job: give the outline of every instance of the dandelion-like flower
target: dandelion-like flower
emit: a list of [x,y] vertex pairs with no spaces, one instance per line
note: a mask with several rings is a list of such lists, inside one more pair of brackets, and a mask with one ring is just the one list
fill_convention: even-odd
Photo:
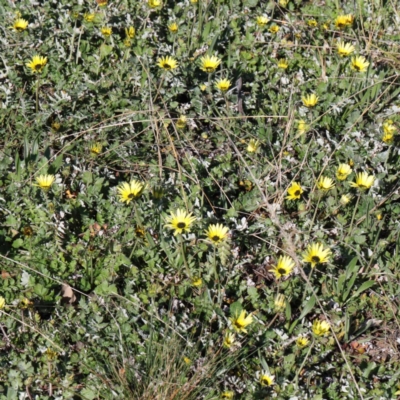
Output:
[[300,348],[302,348],[306,347],[309,343],[309,339],[308,338],[304,336],[300,336],[300,337],[296,339],[296,346]]
[[307,20],[307,25],[311,27],[317,27],[318,25],[317,21],[314,19],[311,19]]
[[47,63],[47,57],[43,57],[36,55],[35,55],[29,63],[25,63],[27,64],[25,65],[31,69],[33,73],[38,73],[42,72],[43,69]]
[[50,361],[55,360],[57,358],[58,354],[56,351],[50,348],[47,348],[45,352],[47,360]]
[[351,167],[347,164],[345,163],[343,163],[339,165],[336,172],[336,176],[338,180],[345,180],[352,171]]
[[102,150],[103,147],[101,143],[99,142],[95,142],[97,143],[93,143],[90,148],[90,152],[91,154],[96,156],[100,154]]
[[300,199],[301,195],[303,192],[303,190],[300,184],[296,182],[292,182],[291,186],[289,187],[287,192],[288,194],[286,197],[287,200],[296,200]]
[[0,296],[0,310],[4,308],[6,304],[6,301],[4,297]]
[[279,0],[278,3],[281,7],[286,7],[288,3],[288,0]]
[[369,66],[369,62],[362,56],[356,56],[351,59],[351,66],[350,64],[351,69],[352,69],[358,72],[362,72],[366,71],[367,67]]
[[253,322],[253,318],[251,314],[247,315],[247,318],[246,315],[246,311],[242,310],[240,314],[238,316],[237,314],[230,318],[230,320],[235,331],[240,333],[242,332],[247,334],[247,330],[245,328]]
[[193,278],[192,279],[192,283],[191,281],[192,286],[196,287],[200,287],[201,286],[203,282],[201,278],[199,277],[195,277]]
[[302,101],[304,105],[305,106],[309,108],[313,107],[318,103],[319,97],[314,94],[309,94],[311,95],[304,96],[302,97]]
[[317,336],[323,336],[327,334],[330,330],[331,327],[329,322],[325,321],[315,320],[314,321],[312,325],[312,332]]
[[21,32],[25,30],[28,26],[28,21],[22,18],[17,18],[19,19],[16,19],[13,25],[13,29],[17,31],[17,32]]
[[112,35],[112,28],[110,27],[102,27],[101,30],[102,35],[106,37],[108,37]]
[[177,209],[175,213],[172,211],[170,216],[166,217],[167,224],[164,226],[174,230],[174,235],[185,233],[190,231],[190,226],[196,219],[196,217],[192,216],[192,213],[187,213],[185,210]]
[[231,85],[231,81],[225,78],[223,79],[219,79],[221,80],[216,81],[215,87],[222,92],[226,92],[230,87]]
[[303,262],[311,263],[311,267],[313,268],[318,264],[327,263],[331,254],[331,252],[329,248],[325,249],[324,248],[322,244],[314,243],[310,245],[309,245],[307,249],[303,254]]
[[342,206],[346,206],[352,199],[354,197],[348,194],[343,194],[340,199],[339,202]]
[[133,39],[135,36],[135,32],[136,34],[135,28],[133,26],[129,26],[131,27],[125,28],[125,34],[127,38]]
[[337,29],[343,29],[347,27],[352,25],[354,20],[354,16],[350,14],[346,15],[339,15],[335,20],[335,25]]
[[229,231],[229,227],[225,227],[221,224],[217,224],[213,225],[214,224],[210,225],[209,225],[208,229],[205,232],[206,235],[213,244],[218,244],[225,240],[227,237]]
[[168,26],[169,31],[173,33],[176,33],[178,30],[178,26],[176,22],[174,22],[169,25]]
[[345,43],[341,41],[338,41],[336,45],[339,56],[344,57],[348,56],[355,51],[355,47],[350,43]]
[[37,184],[34,184],[34,186],[38,186],[39,187],[45,191],[48,191],[51,187],[55,180],[55,176],[50,174],[42,174],[44,175],[39,175],[36,179]]
[[382,136],[382,141],[387,144],[392,144],[394,139],[394,134],[392,133],[384,133]]
[[277,64],[278,68],[285,69],[287,69],[289,65],[287,59],[279,59]]
[[278,31],[279,33],[280,27],[277,25],[273,25],[269,28],[269,32],[273,34],[276,34]]
[[327,191],[331,190],[335,185],[334,181],[331,178],[327,177],[321,176],[318,182],[317,181],[317,186],[320,190]]
[[162,6],[162,0],[148,0],[148,3],[149,7],[153,9],[158,8]]
[[117,188],[117,190],[119,193],[120,198],[120,202],[126,202],[126,204],[128,204],[133,200],[139,197],[142,193],[145,188],[146,185],[143,183],[133,179],[128,183],[129,182],[124,182],[120,184]]
[[186,127],[187,123],[187,117],[185,115],[181,115],[177,120],[176,123],[176,127],[179,129],[184,129]]
[[297,124],[297,131],[299,135],[301,135],[305,133],[309,130],[309,125],[303,120],[299,120]]
[[167,71],[175,69],[178,67],[178,63],[177,62],[173,57],[167,56],[157,60],[158,63],[156,64],[161,68],[167,70]]
[[384,122],[382,126],[383,126],[383,130],[385,134],[394,136],[393,135],[396,133],[397,129],[398,128],[394,125],[392,120],[388,120]]
[[84,15],[84,19],[85,21],[90,23],[94,21],[95,17],[95,14],[93,13],[85,13]]
[[221,61],[218,57],[206,55],[207,56],[202,57],[200,61],[201,61],[201,70],[206,71],[204,72],[210,73],[214,72],[219,65],[220,65]]
[[295,264],[292,258],[288,256],[280,256],[277,264],[272,270],[271,268],[271,272],[274,273],[275,277],[279,279],[283,276],[286,276],[290,274],[295,266]]
[[261,386],[272,386],[274,383],[275,376],[270,374],[266,372],[263,372],[260,377],[260,382]]
[[274,300],[274,304],[275,312],[281,312],[286,306],[286,299],[284,295],[280,293],[278,293],[275,298]]
[[269,19],[269,18],[265,16],[257,16],[256,21],[257,25],[261,27],[264,27],[267,23],[268,25]]
[[235,335],[232,333],[227,333],[224,338],[223,345],[224,347],[229,349],[233,344],[234,346],[235,340]]
[[234,398],[234,392],[232,391],[225,391],[221,393],[220,398],[220,399],[231,400]]
[[260,145],[260,144],[259,140],[251,139],[250,140],[247,147],[247,151],[250,153],[255,153],[258,149]]
[[374,175],[370,175],[369,176],[367,172],[361,172],[356,175],[356,181],[351,183],[350,182],[350,186],[354,187],[360,190],[365,190],[370,188],[373,184],[375,179]]

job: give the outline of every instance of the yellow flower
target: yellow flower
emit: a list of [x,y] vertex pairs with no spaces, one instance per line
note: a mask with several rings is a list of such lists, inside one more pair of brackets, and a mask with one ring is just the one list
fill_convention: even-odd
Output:
[[125,33],[127,38],[133,39],[135,36],[135,28],[132,26],[128,27],[130,28],[125,28]]
[[50,348],[47,348],[46,352],[45,352],[47,359],[48,360],[50,361],[56,359],[58,354],[56,354],[58,353]]
[[247,151],[250,153],[255,153],[258,149],[260,145],[260,144],[259,140],[251,139],[250,140],[247,147]]
[[148,3],[149,7],[154,9],[162,6],[162,0],[148,0]]
[[96,155],[96,156],[100,154],[102,150],[102,144],[98,142],[91,144],[90,150],[91,154]]
[[241,333],[241,332],[246,333],[248,332],[245,328],[253,322],[253,318],[251,314],[249,314],[246,318],[246,311],[242,309],[241,313],[230,318],[230,320],[235,331]]
[[221,62],[222,61],[218,58],[219,57],[206,55],[206,56],[201,58],[201,70],[206,71],[204,72],[210,73],[214,72]]
[[383,214],[379,213],[377,215],[376,213],[376,217],[378,220],[382,220],[383,218]]
[[126,47],[130,47],[132,44],[132,43],[129,37],[126,37],[123,41],[124,46]]
[[13,29],[17,31],[17,32],[21,32],[25,30],[28,26],[28,21],[24,20],[26,19],[19,18],[17,19],[16,19],[13,25]]
[[269,18],[265,16],[257,16],[256,21],[257,25],[261,27],[263,27],[269,22]]
[[278,3],[281,7],[286,7],[288,3],[288,0],[279,0]]
[[388,120],[384,122],[383,125],[384,134],[388,135],[392,135],[392,137],[397,130],[397,127],[394,125],[392,120]]
[[276,25],[272,25],[269,29],[269,32],[273,34],[276,34],[280,29],[280,27]]
[[183,357],[183,361],[184,361],[186,365],[190,365],[192,361],[191,360],[191,359],[187,357]]
[[95,18],[95,14],[93,13],[85,13],[84,15],[84,19],[85,21],[91,23],[89,22],[93,22]]
[[309,19],[311,20],[307,20],[307,25],[311,27],[316,27],[318,24],[316,20],[314,19]]
[[350,186],[357,188],[361,190],[369,189],[373,184],[375,179],[374,175],[370,175],[369,176],[367,172],[361,172],[356,175],[356,182],[354,182],[350,183]]
[[355,51],[355,47],[350,43],[345,43],[341,41],[338,41],[336,44],[338,54],[342,57],[348,56]]
[[277,264],[272,270],[271,268],[271,272],[274,273],[275,277],[279,279],[283,276],[286,276],[290,274],[295,266],[295,264],[292,258],[288,256],[280,256]]
[[354,20],[354,16],[350,14],[346,15],[340,15],[336,18],[335,23],[336,28],[339,29],[343,29],[348,26],[352,25]]
[[287,200],[295,200],[300,199],[301,195],[303,192],[303,190],[300,184],[296,182],[292,182],[291,186],[289,187],[287,193],[289,194],[286,197]]
[[197,4],[198,2],[198,0],[191,0],[189,1],[193,4]]
[[112,28],[110,27],[102,27],[101,30],[102,35],[106,37],[108,37],[112,35]]
[[329,191],[330,189],[334,188],[335,184],[331,178],[322,176],[321,177],[317,183],[317,187],[321,190],[325,191]]
[[193,278],[192,279],[192,286],[197,287],[201,286],[202,284],[203,283],[201,278],[199,277],[195,277]]
[[275,298],[274,301],[275,312],[281,312],[286,306],[286,300],[284,295],[280,293],[278,293]]
[[285,69],[287,69],[289,65],[287,60],[285,59],[279,59],[277,64],[278,68]]
[[340,199],[339,203],[344,206],[347,205],[352,199],[354,197],[348,194],[343,194]]
[[234,398],[234,392],[232,391],[225,391],[221,393],[220,398],[220,399],[231,400]]
[[126,202],[126,204],[129,204],[129,202],[139,197],[142,193],[145,188],[145,184],[133,179],[128,183],[126,182],[121,183],[117,188],[117,190],[119,193],[120,198],[120,202]]
[[302,99],[303,103],[305,106],[310,108],[315,106],[317,103],[319,99],[319,97],[314,94],[309,94],[311,95],[303,96]]
[[158,62],[157,64],[159,67],[164,69],[168,71],[171,70],[175,69],[178,67],[178,63],[177,62],[173,57],[167,56],[166,57],[158,59],[157,62]]
[[382,137],[382,141],[387,144],[389,144],[393,143],[394,135],[393,133],[384,133]]
[[27,64],[25,65],[31,69],[33,73],[38,73],[42,72],[43,69],[47,63],[47,57],[43,57],[36,55],[35,55],[29,63],[25,63]]
[[268,374],[270,373],[264,372],[263,372],[260,377],[260,384],[263,386],[272,386],[274,383],[275,376]]
[[209,224],[208,230],[204,231],[206,235],[213,244],[218,244],[225,240],[227,236],[229,231],[229,227],[225,227],[221,224],[217,224],[213,225],[214,224],[210,225]]
[[296,343],[297,347],[302,348],[306,347],[309,343],[309,339],[308,338],[304,336],[300,336],[300,337],[296,339]]
[[55,121],[51,124],[51,128],[55,131],[59,131],[61,127],[61,124],[57,121]]
[[178,31],[178,26],[176,22],[171,23],[169,26],[168,24],[168,30],[169,28],[170,32],[175,33]]
[[322,244],[314,243],[310,245],[309,245],[307,249],[303,254],[303,262],[311,263],[311,267],[314,268],[317,264],[326,263],[329,261],[329,257],[331,253],[330,249],[324,249]]
[[327,334],[330,330],[330,323],[326,321],[314,320],[313,324],[312,325],[312,329],[313,333],[317,336],[323,336]]
[[364,72],[367,68],[369,66],[369,62],[362,56],[356,56],[358,57],[353,57],[351,60],[351,66],[350,64],[351,69],[352,69],[358,72]]
[[0,310],[4,308],[6,304],[6,301],[4,297],[0,296]]
[[181,115],[177,120],[176,123],[176,127],[179,129],[184,129],[186,127],[187,123],[187,117],[185,115]]
[[166,219],[167,224],[164,226],[174,230],[174,235],[181,234],[185,232],[190,232],[190,226],[196,219],[196,217],[192,216],[192,213],[187,213],[185,210],[177,209],[175,214],[173,211]]
[[339,165],[336,172],[336,176],[338,180],[345,180],[352,171],[351,167],[347,164],[345,163],[343,163]]
[[298,134],[301,135],[305,133],[309,130],[309,126],[304,120],[300,120],[298,121],[297,130]]
[[223,346],[227,348],[231,348],[231,347],[235,342],[235,335],[232,333],[227,333],[224,338],[223,345]]
[[225,78],[223,79],[221,79],[215,82],[217,83],[215,84],[216,88],[222,92],[226,92],[230,87],[231,85],[231,81]]
[[37,184],[34,184],[34,186],[38,186],[39,187],[45,191],[48,191],[51,187],[55,180],[55,176],[50,174],[46,174],[42,175],[39,175],[36,179]]

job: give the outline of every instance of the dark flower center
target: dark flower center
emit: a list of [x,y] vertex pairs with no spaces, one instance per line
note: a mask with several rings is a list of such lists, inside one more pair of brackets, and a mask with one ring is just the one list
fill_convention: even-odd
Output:
[[132,193],[130,193],[128,196],[129,199],[132,199],[136,196]]
[[178,224],[177,222],[177,227],[180,229],[184,229],[186,227],[186,223],[184,222],[179,222]]
[[163,68],[168,70],[171,69],[171,65],[169,63],[165,62],[163,66],[165,67]]
[[313,256],[311,259],[312,262],[315,263],[319,263],[320,261],[320,257],[318,256]]
[[359,65],[355,64],[354,67],[358,72],[359,70],[360,72],[361,68]]
[[39,63],[40,64],[36,64],[34,67],[34,68],[36,71],[40,71],[42,67],[43,66]]
[[220,237],[218,235],[214,235],[212,238],[212,240],[216,242],[220,240]]
[[214,68],[212,67],[205,67],[206,71],[209,72],[213,72],[214,70]]
[[300,190],[296,190],[294,194],[295,196],[299,196],[301,194]]
[[279,274],[284,275],[287,273],[286,269],[282,268],[279,268],[278,271]]

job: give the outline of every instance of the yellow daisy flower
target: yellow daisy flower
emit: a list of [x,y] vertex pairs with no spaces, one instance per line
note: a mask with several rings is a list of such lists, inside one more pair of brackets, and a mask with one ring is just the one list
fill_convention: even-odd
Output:
[[235,335],[232,333],[227,333],[224,338],[223,345],[226,348],[231,348],[232,344],[233,346],[235,342]]
[[274,273],[275,277],[279,279],[283,276],[286,276],[290,274],[295,266],[295,264],[292,258],[288,256],[280,256],[277,264],[272,270],[271,268],[271,272]]
[[287,200],[296,200],[300,199],[301,195],[303,192],[303,190],[300,184],[296,182],[292,182],[291,186],[289,187],[287,193],[289,194],[286,197]]
[[17,31],[17,32],[21,32],[25,30],[28,26],[28,21],[24,20],[26,19],[19,18],[17,19],[16,19],[13,25],[13,29]]
[[313,333],[317,336],[323,336],[327,334],[330,330],[331,327],[329,322],[325,321],[315,320],[314,321],[312,325],[312,329]]
[[102,150],[103,145],[99,142],[95,142],[97,143],[93,143],[90,148],[90,153],[96,156],[100,154]]
[[120,202],[126,202],[126,204],[129,204],[129,202],[139,197],[142,193],[145,188],[145,184],[133,179],[128,183],[126,182],[121,183],[117,188],[117,190],[119,193],[120,198]]
[[227,237],[229,231],[229,227],[225,227],[221,224],[217,224],[213,225],[209,225],[208,229],[205,232],[206,235],[210,240],[213,244],[218,244],[225,240]]
[[288,3],[288,0],[279,0],[278,3],[281,7],[286,7]]
[[125,33],[127,38],[133,39],[135,36],[135,32],[136,34],[135,28],[133,26],[129,26],[131,27],[125,28]]
[[258,149],[260,145],[260,144],[259,140],[251,139],[250,140],[247,147],[247,151],[250,153],[255,153]]
[[84,19],[85,21],[91,23],[89,22],[93,22],[95,18],[95,14],[93,13],[85,13],[84,15]]
[[206,55],[206,56],[201,58],[201,70],[206,71],[204,72],[210,73],[214,72],[221,62],[222,61],[218,58],[219,57]]
[[392,144],[394,139],[394,134],[392,133],[384,133],[382,137],[382,141],[387,144]]
[[25,63],[27,64],[25,65],[31,69],[33,73],[38,73],[42,72],[43,69],[47,63],[47,57],[43,57],[36,55],[35,55],[29,63]]
[[336,176],[338,180],[345,180],[352,171],[351,167],[347,164],[345,163],[343,163],[339,165],[336,172]]
[[335,184],[331,178],[322,176],[321,177],[317,183],[317,187],[321,190],[326,191],[332,190],[330,189],[334,188]]
[[276,25],[272,25],[269,29],[269,32],[273,34],[276,34],[280,29],[280,27]]
[[388,120],[383,123],[383,127],[384,133],[388,135],[392,135],[397,131],[397,127],[394,125],[392,120]]
[[309,245],[307,249],[303,254],[303,262],[311,263],[311,267],[314,268],[317,264],[326,263],[329,261],[329,257],[331,253],[330,249],[324,249],[323,244],[314,243],[310,245]]
[[299,135],[301,135],[307,132],[308,132],[309,128],[310,128],[308,124],[303,120],[299,120],[297,124],[297,131]]
[[335,25],[337,29],[343,29],[347,27],[348,26],[352,25],[354,20],[354,16],[350,14],[346,15],[339,15],[335,20]]
[[203,282],[201,278],[199,277],[195,277],[193,278],[192,279],[192,286],[196,287],[200,287],[201,286]]
[[174,22],[169,25],[168,26],[169,31],[173,33],[176,33],[178,30],[178,26],[176,22]]
[[289,65],[287,60],[285,59],[279,59],[277,64],[278,68],[285,69],[287,69]]
[[373,184],[375,179],[374,175],[370,175],[369,176],[367,172],[361,172],[356,175],[356,182],[354,182],[350,183],[350,186],[357,188],[361,190],[369,189]]
[[36,179],[37,184],[34,184],[34,186],[38,186],[39,187],[45,191],[48,191],[54,182],[55,180],[55,176],[50,174],[42,174],[44,175],[39,175]]
[[307,20],[307,25],[311,27],[316,27],[318,24],[316,20],[314,19],[309,19],[311,20]]
[[185,232],[190,232],[190,226],[196,219],[196,217],[192,216],[192,213],[187,213],[185,210],[177,209],[175,213],[171,211],[171,215],[166,218],[167,224],[164,226],[174,230],[174,235],[181,234]]
[[157,64],[159,67],[164,69],[168,71],[171,70],[175,69],[178,67],[178,63],[177,62],[173,57],[167,56],[157,60],[158,63]]
[[181,115],[177,120],[176,123],[176,127],[179,129],[184,129],[186,127],[187,123],[187,117],[185,115]]
[[275,376],[268,374],[270,373],[264,372],[263,372],[260,377],[260,382],[261,386],[272,386],[274,383]]
[[300,348],[302,348],[306,347],[309,343],[309,339],[308,338],[304,336],[300,336],[300,337],[296,339],[296,346]]
[[352,199],[354,197],[348,194],[343,194],[341,197],[341,199],[339,201],[340,204],[344,206],[347,205]]
[[342,57],[348,56],[355,51],[355,47],[350,43],[346,43],[341,41],[338,41],[336,44],[338,54]]
[[48,362],[49,361],[55,360],[57,358],[58,354],[56,351],[50,348],[47,348],[45,352]]
[[251,314],[249,314],[246,318],[246,311],[242,309],[241,313],[230,318],[230,320],[235,331],[241,333],[241,332],[246,333],[248,332],[245,328],[253,322],[253,318]]
[[6,304],[6,301],[4,297],[0,296],[0,310],[4,308]]
[[153,9],[158,8],[162,6],[162,0],[148,0],[148,3],[149,7]]
[[269,18],[265,16],[257,16],[256,21],[257,25],[261,27],[264,27],[267,23],[268,25],[269,19]]
[[112,35],[112,28],[110,27],[102,27],[101,30],[102,35],[106,37],[108,37]]
[[230,87],[231,85],[231,81],[225,78],[223,79],[219,79],[221,80],[216,81],[215,87],[222,92],[226,92]]
[[310,108],[315,106],[317,103],[319,99],[319,97],[314,94],[309,94],[311,95],[303,96],[302,99],[303,103],[305,106]]
[[351,63],[350,68],[358,72],[362,72],[366,71],[367,67],[369,66],[369,62],[362,56],[356,56],[351,59]]
[[234,398],[234,392],[232,391],[225,391],[221,393],[220,398],[220,399],[231,400]]
[[275,298],[274,301],[274,308],[275,312],[279,312],[283,311],[284,308],[285,310],[286,304],[286,299],[284,295],[280,293],[278,293]]
[[61,126],[61,125],[58,121],[54,121],[51,125],[51,127],[54,131],[58,132],[60,130]]

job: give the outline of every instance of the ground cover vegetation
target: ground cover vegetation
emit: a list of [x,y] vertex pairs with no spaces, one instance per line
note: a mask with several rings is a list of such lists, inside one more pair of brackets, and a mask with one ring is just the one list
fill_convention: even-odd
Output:
[[9,399],[316,399],[396,399],[400,392],[399,345],[399,109],[399,60],[400,16],[396,1],[376,0],[335,1],[183,0],[131,0],[49,1],[1,2],[0,99],[1,103],[0,174],[0,399]]

